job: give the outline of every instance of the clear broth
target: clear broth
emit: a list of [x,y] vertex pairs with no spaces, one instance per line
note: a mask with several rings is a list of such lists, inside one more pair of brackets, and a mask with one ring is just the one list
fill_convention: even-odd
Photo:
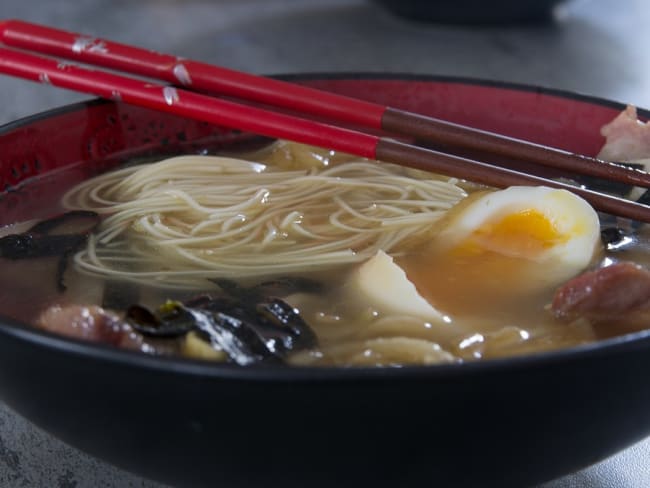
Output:
[[[512,296],[517,282],[508,283],[509,267],[517,264],[495,258],[468,265],[448,260],[432,261],[431,257],[415,252],[396,259],[423,296],[449,316],[449,323],[444,327],[416,317],[392,316],[380,306],[366,303],[345,284],[354,266],[342,267],[310,277],[326,284],[326,292],[320,296],[301,294],[287,298],[291,304],[299,308],[303,318],[315,331],[319,339],[319,349],[293,354],[288,363],[304,365],[334,365],[397,366],[410,363],[427,364],[439,362],[472,360],[524,354],[572,346],[630,331],[623,325],[594,327],[583,319],[569,323],[559,322],[546,310],[555,290],[549,289],[530,296]],[[0,309],[5,316],[27,323],[34,323],[42,311],[53,305],[80,304],[102,305],[107,286],[119,295],[113,299],[126,303],[132,300],[149,307],[155,307],[166,300],[185,300],[202,292],[215,293],[215,287],[192,290],[177,290],[160,286],[110,282],[78,273],[70,265],[65,275],[66,290],[62,292],[57,289],[55,277],[59,259],[54,257],[12,261],[0,258],[3,271],[0,275]],[[48,185],[68,186],[69,174],[63,170],[45,177]],[[30,223],[19,223],[0,229],[0,235],[22,232]],[[642,252],[633,250],[625,256],[640,262],[647,262],[647,256]],[[56,215],[63,208],[48,208],[38,213]],[[44,183],[36,178],[27,185]],[[445,354],[436,354],[437,347]]]

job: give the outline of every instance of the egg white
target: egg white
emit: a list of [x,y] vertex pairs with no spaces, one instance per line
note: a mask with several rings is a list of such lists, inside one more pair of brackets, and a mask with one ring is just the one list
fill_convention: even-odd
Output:
[[597,213],[584,199],[568,191],[546,187],[515,186],[502,190],[480,194],[455,208],[449,214],[444,226],[434,240],[438,252],[490,253],[522,261],[522,271],[525,276],[532,269],[538,270],[534,281],[545,286],[558,284],[585,269],[592,261],[600,243],[600,226]]

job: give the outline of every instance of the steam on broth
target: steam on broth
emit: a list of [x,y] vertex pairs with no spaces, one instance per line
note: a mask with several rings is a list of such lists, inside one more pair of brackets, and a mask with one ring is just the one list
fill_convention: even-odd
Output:
[[[280,140],[264,150],[236,158],[216,156],[184,156],[153,163],[128,166],[86,181],[65,194],[62,205],[70,211],[96,215],[102,222],[56,257],[4,260],[5,278],[24,297],[1,302],[5,314],[51,331],[156,354],[177,354],[203,359],[247,364],[272,361],[297,365],[390,366],[444,363],[521,354],[582,344],[629,329],[607,327],[587,314],[557,314],[551,306],[557,289],[586,270],[598,269],[607,255],[600,239],[600,224],[596,212],[578,196],[557,189],[517,187],[496,191],[458,180],[383,163],[372,162]],[[28,267],[53,277],[34,292],[23,278]],[[48,233],[35,234],[30,223],[20,223],[3,231],[5,235],[27,235],[47,241]],[[635,315],[631,329],[645,322]],[[64,288],[55,282],[59,272]]]

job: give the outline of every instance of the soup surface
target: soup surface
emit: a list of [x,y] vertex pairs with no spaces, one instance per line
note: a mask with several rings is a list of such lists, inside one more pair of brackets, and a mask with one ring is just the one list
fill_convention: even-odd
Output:
[[[256,153],[236,156],[187,156],[125,167],[87,181],[68,192],[48,223],[20,222],[2,229],[0,286],[12,292],[0,295],[0,308],[9,316],[53,332],[156,354],[178,354],[203,359],[247,364],[270,361],[298,365],[387,366],[456,362],[521,354],[577,345],[645,327],[644,306],[613,315],[577,312],[572,301],[580,292],[572,278],[625,260],[643,264],[648,260],[639,246],[615,252],[601,242],[601,223],[587,203],[569,193],[552,189],[518,187],[497,191],[448,178],[281,141]],[[643,237],[645,229],[634,226],[635,235]]]

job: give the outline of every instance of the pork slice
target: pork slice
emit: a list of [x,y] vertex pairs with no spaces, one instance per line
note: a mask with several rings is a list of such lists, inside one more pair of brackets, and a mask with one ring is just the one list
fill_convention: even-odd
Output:
[[125,322],[117,314],[94,305],[54,305],[45,310],[38,318],[35,324],[41,329],[65,336],[94,342],[98,342],[131,349],[142,349],[142,338]]
[[601,134],[606,138],[606,142],[599,153],[597,157],[602,160],[619,162],[641,160],[650,158],[650,124],[638,121],[636,108],[632,106],[628,106],[625,110],[620,113],[616,118],[601,128]]
[[572,319],[578,317],[585,317],[596,321],[650,310],[650,271],[639,265],[631,262],[620,262],[581,274],[566,283],[556,291],[550,308],[556,317]]

